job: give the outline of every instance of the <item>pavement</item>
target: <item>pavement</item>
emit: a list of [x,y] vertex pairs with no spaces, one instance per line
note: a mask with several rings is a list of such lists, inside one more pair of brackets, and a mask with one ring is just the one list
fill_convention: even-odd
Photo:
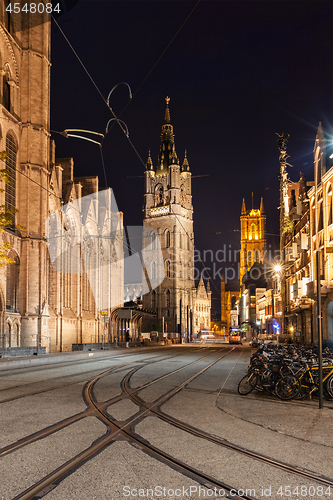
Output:
[[[264,431],[273,431],[277,440],[281,437],[281,442],[288,436],[297,440],[333,448],[333,401],[324,400],[324,409],[319,409],[319,400],[291,401],[282,401],[275,397],[263,392],[254,391],[245,396],[240,396],[235,390],[241,377],[245,374],[250,356],[254,349],[246,348],[237,364],[237,368],[223,384],[219,391],[211,390],[211,395],[215,400],[215,406],[219,413],[229,417],[240,427],[244,424],[254,424],[257,429]],[[0,358],[0,371],[10,369],[33,366],[44,364],[79,362],[92,357],[101,359],[118,353],[143,352],[149,348],[144,347],[116,348],[112,350],[56,353],[15,358]],[[185,344],[184,349],[192,344]],[[244,345],[241,347],[248,347],[248,343]],[[213,343],[208,347],[214,347]]]
[[51,353],[36,355],[26,356],[0,357],[0,370],[4,369],[27,366],[32,366],[42,364],[49,364],[83,360],[92,357],[105,357],[110,356],[111,353],[115,354],[119,352],[127,352],[139,350],[143,351],[146,347],[139,346],[137,347],[126,348],[112,347],[110,349],[90,351],[71,351],[59,353]]
[[[245,396],[240,396],[237,391],[238,382],[245,373],[253,350],[245,346],[234,346],[233,356],[224,358],[227,364],[222,374],[221,365],[216,364],[164,404],[162,409],[171,416],[242,447],[283,462],[331,477],[333,457],[333,402],[324,401],[324,408],[319,410],[317,400],[283,402],[266,393],[254,391]],[[313,482],[297,477],[293,477],[285,472],[251,460],[190,435],[184,439],[183,432],[152,416],[148,417],[136,425],[136,432],[164,451],[221,480],[232,480],[232,485],[238,488],[256,488],[255,499],[269,496],[271,500],[281,500],[284,496],[277,494],[280,486],[292,485],[294,490],[298,485],[309,488]],[[175,487],[192,485],[191,480],[136,450],[125,442],[120,442],[107,449],[98,457],[72,474],[47,496],[52,500],[78,500],[83,498],[117,500],[124,497],[122,489],[126,477],[131,486],[160,484]],[[28,412],[34,410],[34,405],[25,403],[24,412],[21,416],[26,425],[47,425],[85,408],[81,398],[83,382],[78,384],[32,396],[32,400],[47,399],[42,419],[31,419]],[[150,348],[134,348],[88,352],[71,352],[16,358],[0,358],[0,373],[10,373],[11,369],[50,364],[50,375],[55,368],[54,363],[77,363],[80,370],[86,370],[78,364],[88,358],[101,360],[108,357],[131,353],[143,353]],[[30,464],[25,473],[28,486],[30,476],[40,467],[42,475],[47,473],[42,460],[53,468],[72,455],[72,450],[66,445],[61,456],[58,452],[50,463],[40,449],[41,459],[36,463],[34,452],[27,449],[20,452],[20,459]],[[86,423],[89,433],[82,423],[75,423],[70,437],[74,436],[78,446],[87,447],[87,438],[94,439],[104,430],[99,422],[92,419]],[[128,418],[137,411],[137,407],[129,401],[121,401],[108,410],[117,419]],[[44,441],[46,452],[52,454],[55,447],[54,437],[50,436]],[[103,400],[105,388],[101,380],[101,386],[96,388],[96,398]],[[7,470],[16,470],[18,463],[8,456]],[[13,400],[11,410],[22,410],[21,403]],[[23,484],[16,472],[10,485]],[[140,385],[140,371],[132,379],[133,386]],[[66,441],[68,437],[65,429],[58,437]],[[162,388],[156,383],[156,391],[166,389],[164,381]],[[20,433],[27,434],[26,428],[20,425]],[[272,495],[263,494],[268,488],[272,488]],[[126,470],[125,463],[130,465],[131,475]],[[185,351],[194,344],[184,344]],[[75,401],[79,401],[79,408],[73,407]],[[214,343],[205,346],[215,349]],[[118,391],[119,382],[113,379]],[[12,492],[4,498],[16,496]]]

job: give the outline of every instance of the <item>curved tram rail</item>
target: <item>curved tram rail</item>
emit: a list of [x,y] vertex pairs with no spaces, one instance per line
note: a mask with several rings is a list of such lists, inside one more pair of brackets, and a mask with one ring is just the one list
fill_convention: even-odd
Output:
[[[107,432],[92,445],[59,467],[39,481],[15,497],[13,500],[29,500],[41,498],[53,489],[68,475],[73,472],[87,461],[95,456],[106,447],[121,436],[125,438],[138,448],[149,452],[156,458],[163,461],[172,467],[206,486],[217,486],[230,490],[230,487],[207,476],[170,457],[159,450],[155,450],[141,439],[133,435],[124,428],[132,425],[150,411],[148,410],[140,411],[136,417],[122,427],[116,423],[104,413],[103,409],[120,400],[128,397],[126,392],[102,403],[98,403],[94,400],[92,392],[93,387],[98,380],[116,371],[125,367],[132,362],[112,368],[96,376],[86,384],[83,395],[88,407],[86,411],[69,418],[20,441],[0,450],[0,456],[14,451],[23,446],[43,437],[87,416],[96,415],[107,427]],[[232,349],[220,356],[176,388],[177,392],[228,354]],[[144,385],[145,388],[163,378],[170,376],[215,354],[215,351],[190,363]],[[171,397],[168,392],[162,399]],[[142,364],[132,372],[136,371],[141,368]],[[248,500],[252,500],[251,497],[242,497]],[[146,363],[151,364],[157,361]],[[236,499],[241,497],[233,496]]]
[[[186,432],[224,447],[283,470],[290,473],[296,474],[326,485],[333,486],[333,481],[328,478],[296,468],[285,463],[276,461],[269,458],[233,444],[180,421],[162,412],[159,407],[180,391],[187,385],[223,358],[234,349],[230,349],[229,351],[219,356],[205,367],[190,377],[185,381],[150,404],[142,400],[136,393],[159,381],[207,358],[217,353],[211,353],[203,357],[135,389],[130,389],[130,381],[133,374],[148,363],[138,366],[126,374],[122,382],[122,393],[110,400],[99,403],[94,399],[93,389],[97,381],[117,370],[126,368],[129,363],[114,367],[96,376],[87,383],[84,389],[84,397],[88,407],[83,413],[72,417],[51,427],[56,428],[53,432],[74,421],[93,414],[97,416],[107,427],[107,432],[92,445],[17,496],[12,500],[29,500],[40,498],[56,487],[66,476],[73,472],[88,460],[92,458],[113,442],[120,438],[124,438],[133,445],[156,459],[208,488],[217,487],[228,492],[235,488],[204,473],[175,458],[155,447],[134,432],[135,425],[148,415],[152,414],[172,425]],[[129,397],[141,409],[128,421],[122,425],[108,415],[106,408],[116,402]],[[226,498],[253,500],[253,497],[232,495],[227,494]],[[15,443],[7,453],[16,449]],[[28,443],[21,439],[23,445]],[[0,453],[5,452],[4,448]],[[40,433],[48,431],[46,429]]]

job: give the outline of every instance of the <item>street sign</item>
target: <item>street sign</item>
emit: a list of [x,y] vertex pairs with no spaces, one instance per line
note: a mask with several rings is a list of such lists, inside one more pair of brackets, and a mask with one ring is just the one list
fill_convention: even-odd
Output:
[[132,317],[132,313],[131,309],[123,308],[119,308],[117,311],[117,315],[119,319],[131,319]]

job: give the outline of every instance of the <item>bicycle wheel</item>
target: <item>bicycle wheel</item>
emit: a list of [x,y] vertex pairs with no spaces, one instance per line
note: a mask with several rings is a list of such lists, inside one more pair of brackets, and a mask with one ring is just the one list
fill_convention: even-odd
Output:
[[300,389],[300,385],[299,381],[295,376],[291,375],[286,375],[278,380],[275,387],[275,393],[280,399],[285,400],[290,400],[298,396]]
[[281,376],[280,373],[275,373],[268,371],[269,372],[265,373],[265,378],[263,382],[263,387],[266,392],[271,395],[275,393],[275,386],[277,382]]
[[333,398],[333,374],[326,380],[325,387],[325,388],[330,398]]
[[238,390],[239,394],[243,395],[247,395],[248,394],[256,387],[257,383],[257,376],[255,373],[251,372],[251,373],[244,376],[241,380],[238,385]]

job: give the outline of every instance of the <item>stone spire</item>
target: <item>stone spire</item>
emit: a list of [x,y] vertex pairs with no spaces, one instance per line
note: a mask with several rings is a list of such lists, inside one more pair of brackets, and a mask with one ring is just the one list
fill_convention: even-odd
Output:
[[173,144],[173,149],[171,157],[171,164],[175,164],[179,165],[179,160],[176,153],[174,146]]
[[245,199],[243,198],[242,206],[241,215],[246,215]]
[[[166,96],[166,106],[164,123],[162,127],[161,140],[160,154],[158,160],[158,164],[156,172],[156,176],[167,174],[169,165],[173,163],[174,164],[177,157],[175,149],[173,127],[170,122],[170,117],[169,104],[170,98]],[[176,163],[178,164],[178,158]]]
[[170,99],[168,96],[165,98],[166,104],[165,119],[164,123],[167,124],[171,123],[170,122],[170,116],[169,105]]
[[187,157],[187,152],[185,149],[185,155],[184,160],[182,165],[182,169],[183,173],[185,171],[190,171],[189,165]]
[[149,150],[149,153],[146,165],[146,170],[150,170],[150,171],[154,170],[152,161],[150,152],[150,148]]
[[265,212],[264,208],[263,197],[261,198],[260,209],[260,214],[264,214]]

